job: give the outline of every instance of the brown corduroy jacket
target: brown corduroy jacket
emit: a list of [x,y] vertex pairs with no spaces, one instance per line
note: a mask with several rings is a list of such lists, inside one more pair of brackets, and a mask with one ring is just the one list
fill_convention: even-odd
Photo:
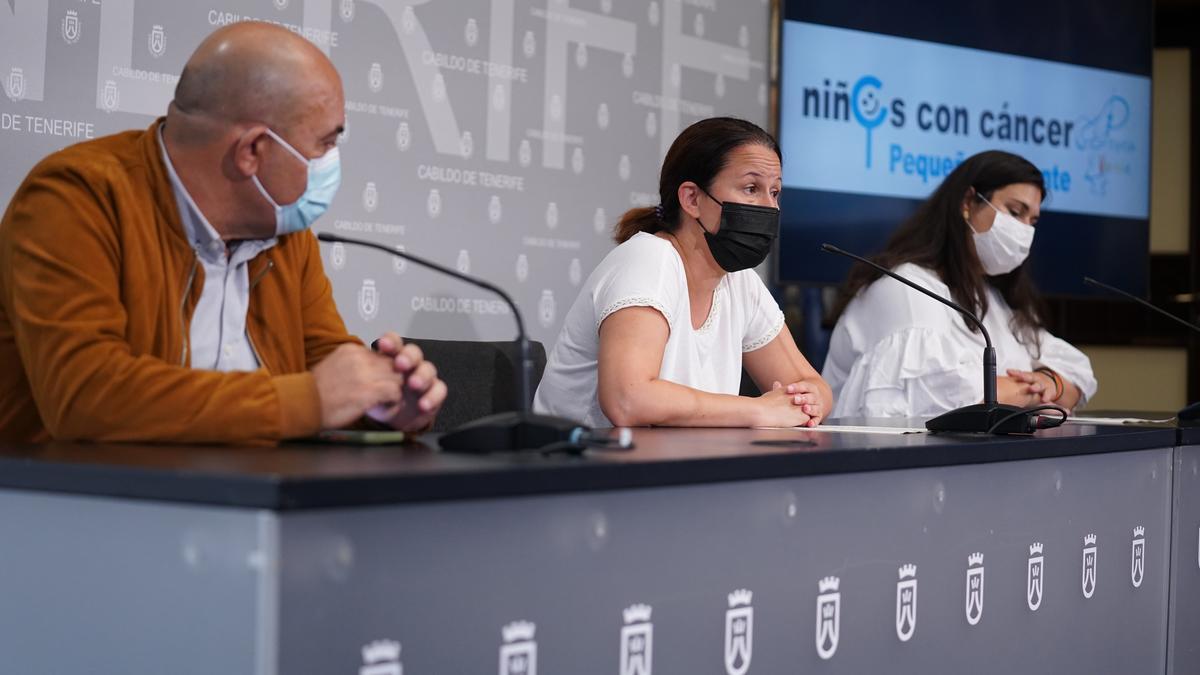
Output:
[[310,369],[341,343],[354,342],[337,311],[313,233],[288,234],[249,263],[251,290],[246,329],[261,366],[257,371],[230,373],[191,369],[188,342],[191,317],[203,287],[203,269],[186,239],[156,134],[160,119],[147,130],[126,132],[71,146],[40,161],[17,190],[0,221],[0,440],[29,441],[60,439],[202,442],[269,441],[312,434],[320,427],[320,402]]

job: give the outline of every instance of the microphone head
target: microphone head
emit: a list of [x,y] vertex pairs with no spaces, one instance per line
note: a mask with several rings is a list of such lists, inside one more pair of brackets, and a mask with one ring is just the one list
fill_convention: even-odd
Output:
[[330,233],[324,232],[318,232],[317,237],[319,241],[331,242],[335,242],[340,241],[340,237],[336,235]]
[[821,249],[826,252],[840,253],[842,251],[834,246],[828,243],[821,243]]
[[1094,279],[1085,275],[1083,278],[1083,282],[1087,285],[1098,287],[1099,283]]

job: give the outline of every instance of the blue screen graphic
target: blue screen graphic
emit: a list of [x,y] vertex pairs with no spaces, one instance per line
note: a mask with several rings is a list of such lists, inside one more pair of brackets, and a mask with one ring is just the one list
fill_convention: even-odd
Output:
[[892,232],[964,157],[995,147],[1022,155],[1042,169],[1048,191],[1030,263],[1039,286],[1048,293],[1087,295],[1081,277],[1096,276],[1140,294],[1146,290],[1150,159],[1150,10],[1140,3],[1105,1],[1082,9],[1031,1],[971,3],[971,8],[939,1],[914,13],[877,0],[862,5],[809,0],[787,3],[783,32],[780,142],[784,153],[784,203],[778,275],[781,282],[840,283],[850,265],[817,250],[826,241],[863,253],[879,252]]

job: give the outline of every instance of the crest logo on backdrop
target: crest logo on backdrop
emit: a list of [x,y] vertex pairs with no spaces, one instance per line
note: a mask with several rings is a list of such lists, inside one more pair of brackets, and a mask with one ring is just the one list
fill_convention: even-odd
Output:
[[148,48],[151,55],[155,58],[161,57],[165,52],[165,34],[163,26],[157,24],[152,26],[148,39]]
[[13,67],[11,70],[7,79],[7,95],[13,101],[19,101],[24,97],[25,89],[25,82],[23,69],[19,67]]
[[114,80],[106,80],[102,94],[102,101],[103,109],[107,112],[112,112],[118,109],[120,101],[118,86]]
[[368,73],[368,85],[370,90],[375,93],[379,93],[383,87],[383,76],[382,67],[380,62],[375,62],[371,64]]
[[358,295],[358,307],[360,316],[366,321],[371,321],[377,316],[379,308],[379,296],[373,279],[364,279]]
[[68,10],[62,21],[61,30],[63,40],[68,44],[74,44],[79,40],[81,33],[81,26],[78,15],[77,10]]

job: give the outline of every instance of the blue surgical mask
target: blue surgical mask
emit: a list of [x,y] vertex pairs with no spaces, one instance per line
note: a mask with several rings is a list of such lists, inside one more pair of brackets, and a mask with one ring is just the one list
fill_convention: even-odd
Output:
[[276,216],[276,236],[303,231],[311,226],[329,207],[340,185],[341,177],[339,152],[337,147],[332,148],[321,157],[309,160],[274,132],[267,128],[267,133],[281,145],[308,167],[306,191],[294,202],[286,205],[279,205],[266,190],[256,175],[252,177],[254,184],[266,200],[274,207]]

